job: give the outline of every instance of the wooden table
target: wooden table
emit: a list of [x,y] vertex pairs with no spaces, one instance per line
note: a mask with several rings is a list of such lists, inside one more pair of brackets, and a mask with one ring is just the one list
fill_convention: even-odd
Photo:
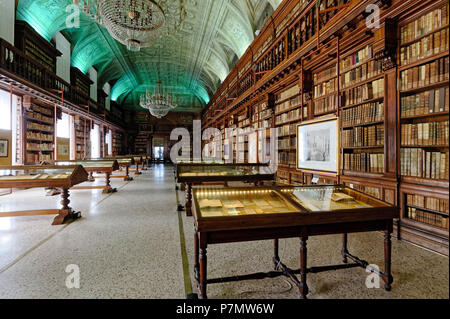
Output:
[[110,178],[123,178],[124,181],[133,181],[133,178],[129,176],[130,170],[131,165],[135,165],[135,161],[133,157],[120,157],[116,158],[112,157],[110,158],[91,159],[89,160],[98,161],[108,161],[115,160],[118,162],[120,170],[125,170],[125,175],[111,175]]
[[[273,261],[276,272],[266,274],[267,278],[282,275],[289,277],[299,289],[302,298],[306,298],[308,291],[306,280],[307,273],[358,267],[367,267],[368,263],[349,253],[347,247],[347,233],[378,231],[384,231],[384,272],[373,269],[384,281],[386,290],[390,291],[393,280],[391,272],[391,236],[394,218],[399,218],[399,210],[391,205],[343,186],[324,185],[320,186],[286,187],[230,188],[219,189],[209,188],[195,189],[193,193],[195,230],[194,241],[194,270],[201,297],[207,298],[206,288],[209,283],[261,278],[262,274],[207,280],[207,244],[213,244],[274,239],[274,252]],[[324,235],[343,234],[343,246],[341,252],[343,264],[337,265],[307,268],[307,240],[309,236]],[[290,269],[281,262],[278,253],[278,239],[300,237],[300,269],[295,271]],[[347,264],[349,258],[354,262]],[[295,274],[300,274],[300,280]]]
[[81,165],[63,167],[55,166],[0,166],[0,188],[57,188],[62,189],[62,209],[56,209],[35,210],[23,211],[0,212],[0,217],[30,216],[39,215],[57,215],[54,219],[52,225],[60,225],[72,218],[78,218],[81,214],[73,210],[69,205],[69,189],[78,184],[87,181],[89,175]]
[[106,158],[109,159],[128,159],[132,158],[134,160],[134,164],[131,166],[135,166],[135,169],[134,167],[130,167],[130,172],[137,174],[135,175],[140,175],[142,174],[139,169],[139,166],[142,165],[142,169],[144,169],[144,160],[142,156],[140,155],[120,155],[122,156],[108,157]]
[[75,190],[88,189],[102,189],[103,194],[113,193],[117,191],[117,189],[111,187],[111,179],[110,179],[112,172],[116,171],[120,168],[117,160],[108,160],[110,159],[104,161],[94,160],[65,161],[57,161],[53,162],[52,161],[53,165],[59,166],[82,165],[85,170],[89,173],[88,181],[95,181],[93,174],[94,172],[105,174],[105,185],[91,186],[77,186],[70,188]]
[[178,163],[176,166],[176,178],[177,182],[186,184],[186,202],[185,207],[187,216],[192,216],[192,186],[207,183],[211,183],[216,182],[221,183],[225,183],[233,181],[250,182],[254,183],[256,185],[263,181],[274,180],[274,174],[266,164],[231,164],[187,163]]

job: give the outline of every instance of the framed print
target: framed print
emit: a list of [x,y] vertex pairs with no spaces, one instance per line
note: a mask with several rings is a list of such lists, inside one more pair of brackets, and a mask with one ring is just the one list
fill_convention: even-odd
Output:
[[8,144],[8,140],[0,140],[0,157],[8,157],[8,151],[9,153]]
[[334,117],[329,119],[324,119],[316,121],[299,124],[297,127],[297,169],[302,170],[319,171],[333,173],[337,174],[339,165],[338,161],[340,144],[339,143],[339,134],[338,119]]

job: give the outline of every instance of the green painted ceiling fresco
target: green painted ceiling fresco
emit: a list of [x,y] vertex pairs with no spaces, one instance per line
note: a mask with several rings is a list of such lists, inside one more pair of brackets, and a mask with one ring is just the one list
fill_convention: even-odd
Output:
[[64,31],[71,41],[73,47],[71,64],[85,73],[92,67],[97,68],[99,78],[98,87],[102,87],[107,82],[114,83],[110,97],[128,109],[139,110],[139,97],[148,87],[151,91],[159,79],[164,87],[176,95],[180,106],[174,111],[181,112],[198,111],[208,103],[210,98],[231,70],[234,64],[243,54],[254,38],[256,30],[261,27],[276,7],[280,4],[281,0],[184,0],[187,12],[187,16],[182,28],[174,35],[164,35],[151,47],[143,49],[139,52],[131,52],[111,37],[106,29],[82,14],[79,27],[68,27],[66,21],[72,22],[71,0],[19,0],[16,18],[26,21],[48,41],[58,32]]

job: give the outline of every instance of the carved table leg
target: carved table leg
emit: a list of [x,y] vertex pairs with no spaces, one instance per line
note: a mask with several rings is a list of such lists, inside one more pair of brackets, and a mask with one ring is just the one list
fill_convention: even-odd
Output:
[[200,280],[199,275],[199,268],[200,270],[199,261],[199,239],[198,234],[196,230],[194,230],[194,275],[197,282],[198,284]]
[[128,181],[132,180],[129,175],[129,166],[126,166],[125,170],[126,176],[125,175],[124,181]]
[[391,234],[389,230],[385,231],[384,247],[385,267],[384,275],[382,277],[385,283],[385,288],[386,292],[391,290],[391,285],[393,281],[393,278],[391,272]]
[[299,288],[300,292],[302,298],[305,299],[308,293],[308,288],[306,280],[307,278],[307,241],[308,237],[301,237],[300,246],[300,265],[301,287]]
[[186,215],[188,216],[192,216],[192,185],[191,183],[187,183],[186,190],[186,205],[185,203]]
[[206,244],[200,243],[200,294],[202,298],[203,299],[207,299],[207,293],[206,289],[207,285],[207,253]]
[[104,189],[103,190],[103,194],[106,194],[111,193],[117,191],[111,187],[111,180],[110,178],[111,174],[112,173],[108,172],[106,174],[106,185]]
[[278,239],[274,239],[274,258],[273,256],[274,268],[276,270],[278,270],[278,265],[280,261],[279,254],[279,241]]
[[94,182],[95,180],[95,178],[93,176],[93,172],[89,172],[88,179],[89,182]]
[[348,238],[348,234],[343,234],[342,236],[343,240],[343,244],[342,248],[341,253],[343,260],[342,258],[343,263],[347,263],[348,262],[347,257],[348,250],[347,248]]
[[54,219],[52,225],[61,225],[65,223],[68,219],[72,218],[72,210],[69,206],[70,201],[69,198],[69,191],[66,187],[62,189],[62,193],[61,195],[62,199],[61,203],[62,207],[59,213]]
[[139,165],[137,162],[136,167],[136,175],[140,175],[141,173],[139,170]]

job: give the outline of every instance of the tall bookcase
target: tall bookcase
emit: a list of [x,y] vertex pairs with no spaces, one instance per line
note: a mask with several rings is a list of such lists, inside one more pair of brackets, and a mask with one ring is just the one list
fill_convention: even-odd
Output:
[[236,145],[235,149],[236,151],[236,161],[239,163],[245,163],[249,161],[249,144],[248,135],[250,128],[251,130],[250,119],[249,109],[246,105],[237,117],[237,128],[239,128],[238,133],[235,139]]
[[50,161],[54,159],[55,139],[55,112],[54,107],[39,103],[38,101],[27,98],[25,98],[22,116],[23,126],[23,163],[28,164],[37,163],[43,161]]
[[88,159],[91,158],[91,151],[90,153],[91,148],[90,139],[91,125],[91,121],[88,119],[80,117],[76,117],[74,122],[75,138],[75,159],[80,160],[86,158]]
[[399,237],[448,255],[449,217],[449,167],[449,30],[449,2],[440,1],[426,11],[415,14],[401,22],[398,29],[399,37],[398,63],[399,85],[398,89],[399,119],[398,131],[400,143],[398,157],[400,172],[400,189],[401,229]]
[[384,126],[385,122],[384,113],[384,76],[381,61],[375,58],[372,44],[365,44],[340,57],[339,77],[341,92],[340,122],[341,132],[341,150],[342,155],[341,166],[343,175],[361,176],[361,173],[371,173],[373,178],[381,177],[385,172],[384,168],[385,156],[384,151],[385,139]]
[[[62,55],[51,43],[47,41],[34,30],[27,22],[18,20],[15,23],[15,46],[19,49],[23,51],[25,55],[41,65],[47,70],[55,74],[56,74],[56,58]],[[35,75],[39,77],[43,75],[40,73]]]
[[120,132],[113,132],[112,137],[112,148],[113,156],[116,155],[120,155],[122,154],[123,144],[123,134]]

